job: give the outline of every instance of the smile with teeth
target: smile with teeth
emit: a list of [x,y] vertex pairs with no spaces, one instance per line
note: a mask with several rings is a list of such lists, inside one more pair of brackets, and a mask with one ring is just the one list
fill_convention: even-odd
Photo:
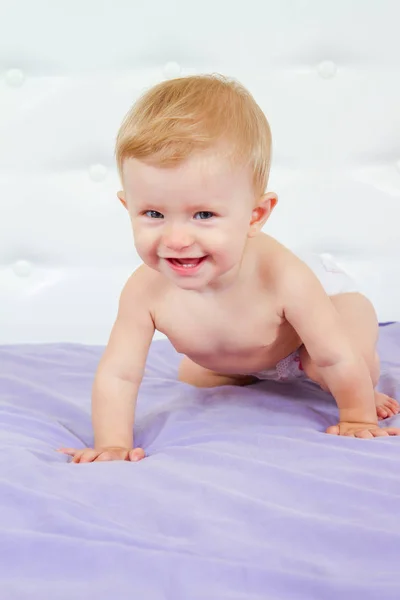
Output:
[[193,258],[181,258],[183,259],[170,258],[168,259],[172,264],[186,268],[192,268],[198,265],[205,257],[197,257]]

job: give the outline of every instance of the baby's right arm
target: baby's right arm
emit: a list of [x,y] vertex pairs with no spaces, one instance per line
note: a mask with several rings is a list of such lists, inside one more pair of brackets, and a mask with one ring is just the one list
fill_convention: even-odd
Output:
[[130,278],[122,291],[117,318],[112,330],[108,344],[99,364],[94,381],[92,396],[92,419],[94,431],[94,448],[77,449],[67,448],[59,450],[73,457],[73,462],[90,462],[98,460],[139,460],[144,457],[144,450],[133,447],[133,430],[136,401],[139,387],[142,379],[149,347],[154,333],[154,324],[150,309],[150,294],[146,272],[139,268]]

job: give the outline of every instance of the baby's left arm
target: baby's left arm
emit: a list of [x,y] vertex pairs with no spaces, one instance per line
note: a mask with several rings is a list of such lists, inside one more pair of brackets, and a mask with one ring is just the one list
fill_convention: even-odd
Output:
[[340,412],[340,423],[364,423],[378,426],[374,396],[374,391],[369,369],[363,357],[353,346],[339,314],[314,273],[302,262],[294,261],[284,267],[279,287],[281,293],[284,316],[297,332],[318,372],[319,376],[335,398]]

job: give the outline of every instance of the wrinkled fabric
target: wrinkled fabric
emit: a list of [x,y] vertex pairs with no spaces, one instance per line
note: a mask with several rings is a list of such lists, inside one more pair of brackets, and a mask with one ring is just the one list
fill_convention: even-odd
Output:
[[[165,340],[153,342],[139,396],[135,432],[136,444],[144,448],[148,457],[139,463],[119,462],[76,465],[55,451],[59,446],[81,447],[93,444],[90,417],[90,389],[102,348],[69,344],[0,346],[0,598],[6,600],[132,600],[332,600],[392,600],[400,597],[400,438],[361,440],[326,435],[325,428],[336,423],[337,409],[331,396],[309,381],[298,380],[287,383],[263,381],[249,387],[198,389],[176,381],[179,356]],[[400,399],[400,324],[391,324],[380,329],[379,349],[382,361],[381,390]],[[399,415],[384,423],[400,427]]]

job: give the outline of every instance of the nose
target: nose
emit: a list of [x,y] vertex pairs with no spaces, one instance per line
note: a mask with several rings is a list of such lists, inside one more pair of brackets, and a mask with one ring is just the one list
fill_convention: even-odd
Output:
[[167,228],[169,229],[164,232],[163,239],[163,243],[165,247],[171,250],[176,251],[180,251],[192,245],[193,240],[189,233],[185,227],[177,226]]

